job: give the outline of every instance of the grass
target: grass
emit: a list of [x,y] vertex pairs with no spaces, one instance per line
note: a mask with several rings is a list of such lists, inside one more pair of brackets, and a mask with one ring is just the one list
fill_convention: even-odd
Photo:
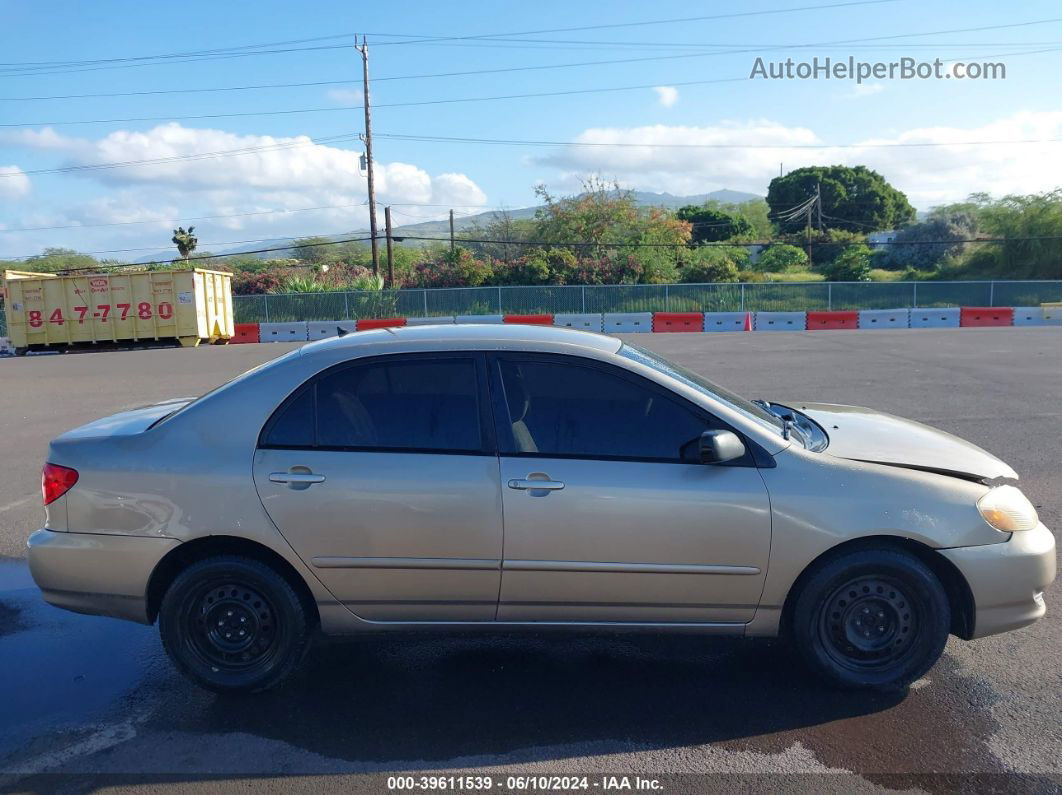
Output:
[[791,283],[796,282],[821,282],[825,280],[823,274],[810,271],[792,271],[788,272],[765,272],[768,281],[773,282]]

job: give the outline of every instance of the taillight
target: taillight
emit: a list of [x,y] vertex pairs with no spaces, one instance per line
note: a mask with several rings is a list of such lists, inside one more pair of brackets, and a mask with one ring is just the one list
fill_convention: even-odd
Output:
[[42,489],[44,505],[50,504],[68,492],[76,483],[79,476],[78,472],[74,469],[46,462],[42,471]]

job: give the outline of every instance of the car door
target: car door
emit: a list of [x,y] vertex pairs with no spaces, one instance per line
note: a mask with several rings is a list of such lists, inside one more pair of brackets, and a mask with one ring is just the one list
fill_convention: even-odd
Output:
[[750,454],[728,465],[696,464],[696,442],[704,430],[727,427],[678,395],[625,369],[581,357],[506,353],[491,358],[491,378],[500,453],[505,533],[499,621],[744,623],[752,618],[762,590],[770,550],[771,520],[767,490]]
[[499,588],[502,533],[499,471],[485,387],[485,364],[480,354],[394,355],[347,363],[318,374],[288,398],[263,429],[254,460],[254,480],[265,509],[284,536],[332,593],[357,616],[374,621],[485,621],[494,619]]

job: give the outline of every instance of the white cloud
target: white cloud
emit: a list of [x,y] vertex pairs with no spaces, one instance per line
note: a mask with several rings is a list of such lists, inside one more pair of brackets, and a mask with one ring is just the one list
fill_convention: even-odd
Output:
[[[249,150],[244,154],[132,166],[127,168],[75,171],[63,179],[90,180],[101,185],[101,196],[88,201],[64,203],[59,191],[46,209],[26,207],[20,219],[4,218],[13,227],[85,225],[80,229],[19,234],[3,247],[19,254],[42,245],[70,245],[85,251],[158,244],[162,250],[169,246],[167,230],[176,222],[196,224],[201,246],[247,239],[342,233],[367,228],[366,181],[359,168],[360,148],[348,149],[313,143],[307,136],[281,137],[237,134],[221,130],[190,128],[171,122],[143,132],[118,131],[97,139],[71,138],[46,130],[2,136],[6,145],[60,153],[66,159],[56,165],[77,165],[186,156],[199,153]],[[452,173],[433,175],[415,164],[376,161],[376,187],[381,225],[383,205],[416,203],[457,207],[486,203],[486,196],[468,175]],[[187,221],[193,216],[233,216]],[[87,228],[95,224],[114,224],[104,228]]]
[[[173,186],[185,191],[204,191],[240,187],[254,191],[293,190],[303,195],[364,193],[366,181],[360,170],[361,149],[346,149],[315,143],[307,136],[283,137],[238,134],[219,130],[191,128],[170,122],[144,132],[117,131],[95,141],[47,137],[47,148],[66,150],[71,165],[184,157],[204,153],[241,151],[241,154],[151,163],[123,168],[76,172],[83,176],[116,186],[128,187],[134,185]],[[379,201],[467,203],[470,195],[476,196],[475,204],[483,200],[483,194],[466,176],[449,174],[433,179],[426,171],[409,163],[376,161],[377,192]]]
[[671,107],[676,104],[679,98],[679,94],[678,89],[672,86],[657,86],[652,89],[656,92],[660,104],[664,107]]
[[885,91],[885,85],[881,83],[858,83],[854,85],[849,93],[844,95],[847,98],[861,98],[875,95]]
[[29,193],[30,189],[30,180],[20,167],[13,165],[0,166],[0,199],[8,199],[19,198]]
[[327,97],[338,104],[343,105],[360,105],[363,101],[363,91],[360,89],[331,89],[327,91]]
[[[1056,161],[1058,143],[984,145],[978,141],[1062,139],[1062,112],[1022,112],[975,127],[925,127],[864,139],[851,147],[785,148],[789,145],[824,144],[819,135],[806,127],[789,127],[766,119],[698,127],[660,125],[625,128],[592,128],[575,137],[581,143],[622,143],[628,146],[569,146],[536,161],[560,169],[560,182],[567,185],[583,174],[598,173],[638,188],[684,194],[728,188],[765,194],[769,181],[779,173],[779,163],[787,171],[807,165],[863,164],[881,173],[919,208],[962,199],[972,192],[984,191],[997,195],[1046,191],[1059,187],[1058,172],[1048,166]],[[694,147],[689,144],[735,144],[735,148]],[[869,144],[906,144],[902,146],[878,147]],[[932,146],[908,146],[923,143],[940,144]]]

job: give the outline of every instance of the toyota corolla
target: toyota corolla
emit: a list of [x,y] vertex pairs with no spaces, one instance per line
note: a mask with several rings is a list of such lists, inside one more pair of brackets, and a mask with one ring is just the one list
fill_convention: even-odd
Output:
[[898,688],[918,679],[936,662],[950,633],[968,640],[1023,627],[1044,616],[1043,592],[1055,576],[1054,540],[1005,463],[969,442],[918,423],[854,406],[744,399],[655,354],[611,337],[550,327],[449,325],[370,331],[305,345],[203,396],[125,412],[70,431],[52,441],[42,477],[47,522],[28,540],[31,571],[47,602],[72,610],[158,624],[163,644],[177,668],[200,685],[217,691],[264,690],[295,670],[315,631],[341,635],[399,629],[545,627],[788,637],[810,669],[841,687]]

